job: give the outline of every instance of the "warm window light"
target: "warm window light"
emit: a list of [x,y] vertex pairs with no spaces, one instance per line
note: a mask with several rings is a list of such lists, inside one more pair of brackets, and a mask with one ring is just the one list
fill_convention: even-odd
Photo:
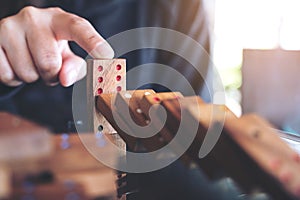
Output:
[[215,22],[214,26],[215,46],[215,58],[217,67],[229,67],[224,65],[230,65],[234,64],[234,61],[225,61],[234,56],[229,54],[236,53],[238,49],[248,48],[257,49],[272,49],[278,47],[289,50],[300,50],[300,27],[299,23],[300,19],[300,14],[299,10],[300,4],[300,0],[225,0],[215,0]]
[[284,49],[291,50],[300,50],[300,27],[299,23],[300,19],[300,11],[299,13],[300,1],[298,0],[288,0],[284,1],[282,0],[281,11],[282,15],[280,26],[280,35],[279,42],[280,46]]
[[299,10],[300,4],[299,0],[215,0],[213,11],[208,11],[214,13],[214,19],[212,36],[213,46],[213,60],[216,67],[218,68],[229,99],[231,98],[239,102],[240,95],[237,93],[241,79],[241,75],[236,72],[239,72],[242,61],[242,52],[243,48],[254,49],[272,49],[280,47],[287,50],[300,50],[300,14]]

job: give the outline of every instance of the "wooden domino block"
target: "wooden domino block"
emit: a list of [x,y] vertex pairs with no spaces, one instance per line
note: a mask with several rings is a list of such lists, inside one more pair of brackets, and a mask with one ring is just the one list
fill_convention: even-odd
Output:
[[130,150],[134,150],[136,143],[137,142],[135,137],[131,136],[126,133],[126,130],[130,130],[130,129],[127,125],[121,118],[118,114],[113,104],[114,104],[114,100],[116,96],[116,94],[102,94],[98,96],[97,100],[97,104],[96,106],[98,110],[102,113],[111,125],[117,132],[120,136],[126,143],[126,144],[129,149]]
[[144,113],[148,113],[151,107],[154,107],[162,102],[162,101],[175,99],[182,98],[183,98],[183,95],[179,92],[163,92],[161,93],[157,93],[150,95],[145,95],[141,101],[140,103]]
[[[214,120],[213,118],[213,110],[220,110],[214,107],[215,105],[210,104],[206,104],[200,97],[196,96],[181,98],[176,100],[172,99],[162,101],[162,105],[166,108],[168,116],[170,116],[169,120],[166,121],[166,126],[170,133],[178,133],[178,127],[175,127],[174,124],[181,124],[182,128],[187,135],[187,137],[194,133],[195,137],[192,143],[188,149],[186,149],[186,153],[189,157],[189,159],[197,163],[201,169],[205,172],[208,177],[213,178],[220,170],[221,166],[217,164],[213,158],[207,157],[199,159],[199,151],[208,132],[208,129]],[[217,106],[222,108],[224,106]]]
[[[216,173],[220,173],[220,169],[235,180],[247,193],[257,189],[267,192],[274,200],[286,199],[290,200],[299,198],[300,184],[300,176],[296,173],[300,171],[300,156],[288,147],[273,131],[270,124],[258,117],[251,115],[238,118],[224,105],[220,105],[206,104],[203,100],[198,97],[190,97],[184,98],[181,94],[167,93],[159,94],[149,92],[146,96],[145,91],[126,91],[115,94],[115,101],[111,102],[112,96],[99,95],[97,107],[108,119],[112,119],[112,115],[108,113],[112,110],[117,113],[117,116],[129,132],[134,132],[132,125],[148,126],[150,122],[155,126],[160,124],[161,117],[158,112],[150,118],[149,113],[150,107],[158,111],[159,104],[167,110],[167,120],[165,126],[160,130],[158,134],[150,138],[140,138],[130,136],[118,128],[118,124],[110,121],[120,134],[123,139],[128,143],[131,150],[136,151],[135,147],[137,143],[143,144],[147,151],[153,151],[160,148],[168,142],[170,142],[177,133],[179,123],[183,126],[184,133],[187,137],[193,130],[193,126],[198,123],[195,139],[187,150],[185,155],[195,162],[211,177]],[[199,150],[202,146],[209,135],[214,133],[219,130],[221,134],[213,148],[205,158],[199,159]],[[182,144],[178,141],[175,148]],[[138,136],[144,132],[136,132]]]
[[106,94],[115,93],[121,91],[126,90],[126,59],[91,59],[87,61],[88,66],[87,69],[87,83],[88,111],[89,117],[88,122],[89,122],[88,126],[91,131],[95,132],[99,131],[103,131],[103,133],[114,133],[116,132],[111,126],[100,112],[96,110],[95,105],[96,105],[95,98],[99,95],[104,93]]
[[[236,181],[242,189],[249,193],[256,189],[266,192],[274,199],[296,199],[295,195],[299,195],[300,186],[299,165],[300,160],[298,155],[293,151],[270,129],[271,125],[259,117],[254,115],[244,116],[238,118],[225,106],[220,105],[204,104],[201,100],[197,102],[197,97],[187,97],[177,101],[173,100],[163,101],[163,104],[168,112],[173,113],[174,119],[169,125],[170,127],[175,123],[182,123],[181,115],[188,119],[184,122],[186,132],[190,133],[191,124],[199,122],[199,126],[196,137],[187,153],[192,159],[196,161],[199,165],[209,176],[213,176],[214,173],[221,169]],[[207,135],[220,130],[220,126],[222,132],[217,142],[209,154],[203,159],[199,159],[198,154],[201,146]],[[221,126],[224,122],[224,127]]]
[[[138,90],[132,91],[121,92],[117,94],[116,105],[117,111],[131,130],[131,133],[134,134],[140,144],[143,144],[144,147],[146,147],[147,151],[154,151],[159,149],[165,145],[164,141],[160,140],[160,130],[153,122],[153,117],[151,120],[148,114],[142,111],[144,107],[141,105],[141,101],[145,96],[149,96],[157,94],[152,90]],[[150,133],[150,132],[155,134],[152,136],[145,135],[145,133]],[[136,150],[139,151],[139,149]]]
[[126,91],[118,93],[116,96],[115,106],[118,108],[118,111],[122,116],[127,117],[123,115],[125,115],[128,110],[130,115],[131,116],[126,116],[130,118],[130,119],[125,119],[125,121],[129,122],[129,120],[132,119],[132,122],[139,126],[146,126],[148,123],[149,117],[148,117],[141,111],[141,107],[140,103],[142,98],[146,95],[146,96],[149,95],[154,94],[156,93],[152,90],[134,90],[132,91]]
[[[13,189],[13,193],[11,199],[41,199],[45,200],[62,199],[74,199],[87,200],[89,199],[82,184],[75,182],[70,182],[69,186],[67,182],[57,181],[45,184],[35,184],[31,183],[31,185],[27,186],[24,183],[25,182],[23,179],[23,184],[16,184]],[[29,188],[33,188],[34,189],[29,189]]]
[[[159,111],[160,106],[165,110],[167,109],[161,103],[167,101],[172,101],[177,102],[185,97],[179,92],[164,92],[162,93],[157,93],[144,96],[140,103],[141,108],[142,112],[147,115],[152,108],[152,116],[151,120],[154,125],[161,129],[157,137],[153,137],[152,142],[156,140],[156,145],[163,144],[158,147],[161,148],[168,145],[168,149],[172,152],[177,155],[181,155],[180,158],[183,164],[190,166],[194,165],[190,165],[192,160],[186,154],[182,154],[185,150],[180,143],[182,141],[173,140],[176,133],[180,124],[174,121],[175,116],[173,116],[174,113],[167,112],[166,121],[163,119],[161,111]],[[172,125],[172,132],[167,126],[168,124]]]
[[[152,101],[153,98],[157,99],[160,98],[160,100],[172,98],[183,97],[180,93],[161,93],[157,94],[152,90],[138,90],[134,91],[128,91],[120,92],[115,95],[107,95],[108,94],[99,95],[97,102],[97,107],[105,116],[111,124],[117,131],[124,140],[128,146],[130,150],[136,152],[140,150],[136,148],[137,143],[144,145],[148,151],[154,151],[166,145],[166,142],[161,140],[161,134],[166,135],[165,129],[160,130],[156,127],[157,123],[153,123],[156,119],[155,115],[151,120],[149,116],[147,108],[149,109],[152,105],[159,103],[158,100]],[[151,137],[147,137],[143,138],[144,131],[137,130],[132,126],[144,127],[148,126],[148,130],[154,131],[156,134]],[[133,133],[137,136],[131,136],[127,133]],[[118,118],[118,123],[115,122],[116,118]],[[144,100],[144,104],[142,99],[147,99],[149,100]],[[113,96],[117,97],[113,100]],[[120,126],[124,128],[120,130]]]
[[[183,114],[191,120],[192,119],[199,122],[199,127],[198,132],[196,137],[197,137],[199,141],[203,141],[209,132],[210,127],[216,122],[225,123],[225,120],[229,121],[231,119],[238,119],[237,116],[224,105],[207,104],[198,99],[200,98],[198,97],[188,97],[186,98],[181,100],[180,103],[183,108],[182,109]],[[187,125],[188,131],[190,126],[188,123]],[[192,98],[196,98],[197,99],[192,101]]]
[[12,170],[7,167],[1,166],[0,164],[0,195],[0,199],[11,199],[12,187]]
[[8,163],[12,164],[17,161],[31,159],[33,160],[41,158],[50,156],[53,152],[53,142],[51,136],[51,132],[46,128],[22,118],[13,115],[9,113],[1,112],[0,113],[0,163]]
[[[156,115],[152,116],[152,122],[156,127],[161,128],[160,133],[161,137],[164,139],[164,143],[166,144],[170,142],[173,139],[174,135],[166,128],[166,124],[162,124],[164,123],[159,111],[158,110],[158,106],[160,106],[163,101],[169,100],[173,100],[175,101],[180,98],[183,98],[183,95],[179,92],[165,92],[161,93],[157,93],[148,95],[146,95],[141,99],[140,104],[141,109],[144,114],[149,118],[150,118],[148,115],[150,111],[150,108],[154,110],[153,113]],[[177,147],[175,143],[173,147],[174,151],[178,150],[178,145]],[[167,114],[167,119],[165,120],[169,121],[169,118],[173,118]],[[173,127],[177,127],[178,124],[173,124]]]
[[[186,98],[181,100],[183,108],[182,111],[186,118],[187,116],[189,122],[194,121],[199,121],[199,128],[196,137],[196,141],[191,145],[191,149],[187,152],[193,159],[197,159],[200,166],[206,162],[211,166],[219,166],[216,168],[221,168],[231,177],[236,180],[239,184],[246,192],[250,192],[254,189],[258,188],[269,194],[275,199],[296,199],[292,195],[297,195],[297,191],[299,191],[300,181],[298,174],[300,170],[299,160],[299,156],[294,152],[270,129],[271,125],[259,117],[254,115],[244,116],[238,118],[225,106],[220,105],[204,104],[195,105]],[[207,134],[211,134],[208,130],[210,127],[211,133],[218,131],[223,122],[222,132],[218,141],[208,155],[204,160],[197,158],[197,149],[199,152],[199,146],[204,140]],[[173,109],[177,107],[175,103],[165,102],[166,106]],[[281,170],[279,170],[280,167],[273,165],[279,165],[281,162]],[[188,122],[186,128],[191,127]],[[286,175],[290,173],[290,176]]]
[[139,137],[144,132],[136,132],[134,126],[143,127],[147,126],[149,122],[149,118],[147,118],[145,114],[142,113],[140,106],[140,102],[144,95],[150,95],[156,93],[152,90],[138,90],[134,91],[126,91],[117,93],[115,96],[117,98],[112,97],[115,95],[109,95],[104,94],[99,96],[97,102],[97,107],[105,116],[121,137],[126,143],[129,151],[138,152],[142,149],[137,148],[139,144],[143,143],[149,151],[155,150],[160,148],[158,139],[155,141],[151,138],[143,138]]
[[[236,121],[226,121],[224,128],[224,132],[240,147],[240,151],[235,151],[238,157],[236,160],[245,160],[244,167],[249,166],[248,170],[253,179],[253,184],[265,189],[268,193],[272,195],[274,199],[294,199],[293,195],[299,198],[300,184],[300,158],[297,152],[295,152],[280,138],[279,138],[270,124],[259,116],[252,114],[242,116],[242,117]],[[255,160],[255,164],[250,165],[250,160]],[[244,152],[248,155],[242,158],[242,152]],[[284,190],[289,191],[292,195],[287,194]],[[237,177],[241,178],[247,175],[240,175]],[[228,164],[232,163],[227,160]],[[246,161],[246,157],[250,158]],[[248,176],[248,181],[251,180]],[[233,167],[228,166],[229,169]]]
[[[210,107],[209,109],[208,104],[205,104],[203,100],[199,97],[198,96],[194,96],[192,97],[188,97],[176,99],[167,99],[163,101],[162,100],[162,104],[166,109],[168,116],[170,116],[170,120],[166,124],[171,133],[176,133],[178,128],[174,127],[174,124],[180,124],[182,117],[181,119],[184,110],[188,109],[188,107],[193,107],[195,113],[199,113],[200,110],[203,110],[203,118],[206,119],[206,118],[210,119],[211,118],[207,117],[211,112]],[[185,129],[190,130],[189,124],[182,124],[187,127]]]

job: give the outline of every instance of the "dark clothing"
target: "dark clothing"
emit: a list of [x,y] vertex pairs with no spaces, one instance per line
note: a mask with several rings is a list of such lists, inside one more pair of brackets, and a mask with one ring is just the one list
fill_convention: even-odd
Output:
[[[114,35],[127,30],[140,27],[161,27],[176,30],[188,35],[200,43],[209,52],[208,26],[207,26],[202,8],[201,1],[197,0],[190,0],[186,1],[180,0],[78,0],[52,0],[43,2],[42,7],[58,6],[65,10],[79,15],[89,20],[104,38],[108,38]],[[71,105],[72,87],[64,88],[60,86],[50,87],[45,86],[42,81],[31,84],[27,84],[17,91],[0,84],[0,110],[7,110],[47,126],[56,132],[66,131],[68,121],[72,121],[72,112]],[[174,68],[184,75],[189,80],[197,94],[200,94],[203,84],[203,80],[200,74],[185,60],[169,52],[152,49],[142,49],[121,56],[127,59],[127,66],[128,70],[136,66],[147,63],[158,63],[165,64]],[[24,5],[36,5],[41,6],[42,2],[37,0],[32,3],[23,3],[26,1],[0,1],[0,8],[5,10],[1,13],[1,17],[17,13]],[[205,77],[207,73],[207,58],[203,57],[203,52],[194,52],[199,58],[199,66]],[[74,52],[84,58],[87,54],[80,48],[72,42],[71,46]],[[158,91],[166,90],[165,88],[155,85],[149,85],[143,87],[151,87]],[[182,93],[184,89],[178,88]],[[204,97],[209,100],[208,96]],[[134,85],[134,83],[128,85]]]

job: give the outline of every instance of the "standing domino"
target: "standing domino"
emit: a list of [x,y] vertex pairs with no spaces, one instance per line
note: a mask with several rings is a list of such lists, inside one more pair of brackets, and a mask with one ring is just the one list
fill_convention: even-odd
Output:
[[87,84],[88,110],[89,118],[88,123],[89,130],[95,133],[99,131],[107,134],[107,133],[111,134],[116,132],[110,125],[101,113],[96,109],[95,104],[95,100],[97,96],[103,93],[108,93],[106,94],[115,93],[121,91],[126,90],[126,59],[89,59],[87,62]]

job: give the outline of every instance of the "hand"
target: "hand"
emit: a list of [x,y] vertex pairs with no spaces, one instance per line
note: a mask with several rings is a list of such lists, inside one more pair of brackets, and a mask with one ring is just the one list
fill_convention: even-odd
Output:
[[86,68],[85,61],[81,58],[75,55],[69,48],[68,41],[74,41],[94,57],[103,58],[113,58],[114,52],[107,42],[100,36],[88,21],[80,17],[57,8],[40,9],[32,7],[25,7],[17,14],[13,16],[5,18],[0,21],[0,82],[10,86],[19,86],[22,82],[31,83],[41,78],[49,85],[55,85],[58,81],[64,86],[69,86],[78,80],[84,77],[86,73]]

